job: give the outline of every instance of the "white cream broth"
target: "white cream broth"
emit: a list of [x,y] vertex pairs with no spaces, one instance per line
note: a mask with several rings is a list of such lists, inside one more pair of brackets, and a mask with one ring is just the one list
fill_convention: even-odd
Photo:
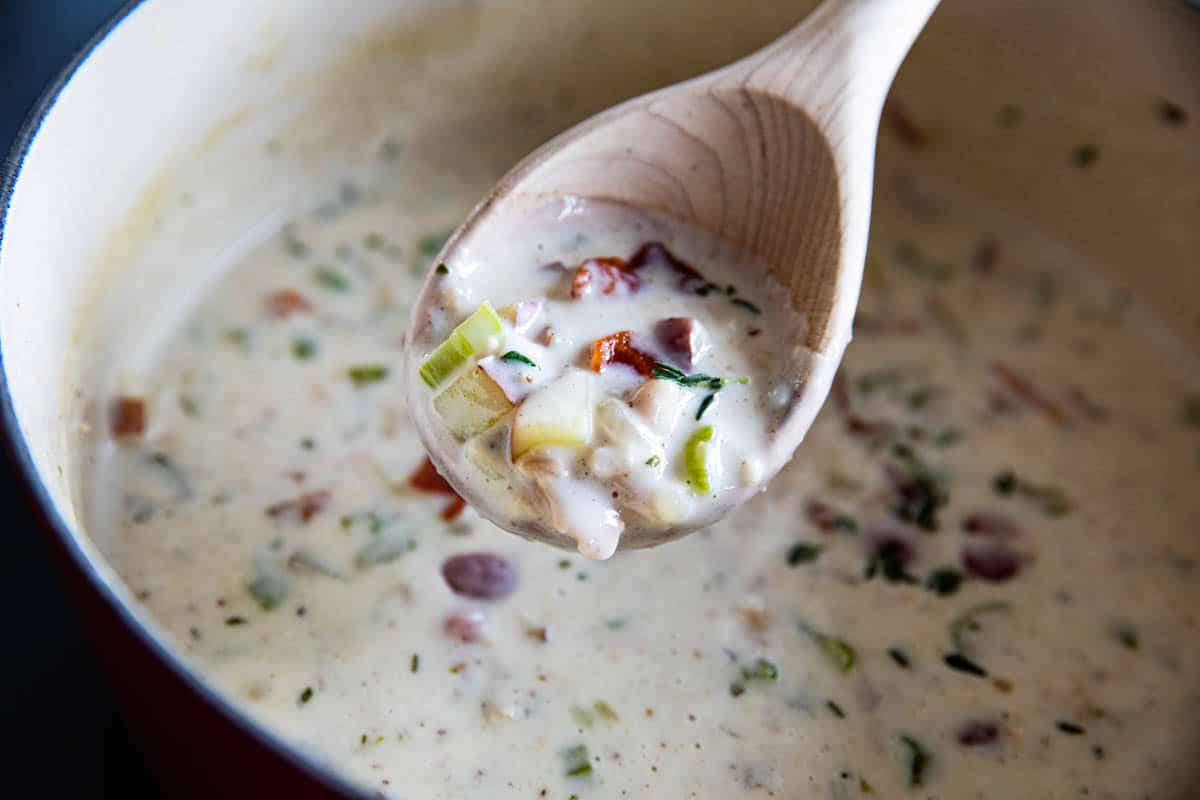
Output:
[[[529,527],[574,543],[589,558],[610,558],[622,538],[636,546],[659,544],[685,527],[701,527],[757,491],[768,476],[762,458],[773,430],[791,403],[803,326],[782,287],[762,284],[766,270],[727,248],[710,235],[621,205],[568,198],[521,202],[502,213],[512,224],[486,226],[453,249],[453,257],[437,267],[415,348],[421,355],[420,377],[414,380],[417,426],[426,425],[426,441],[464,497],[508,528]],[[448,375],[442,355],[474,325],[491,331],[486,342]]]
[[[1138,298],[1076,262],[1069,251],[942,185],[884,173],[861,311],[838,385],[797,456],[761,494],[714,526],[671,544],[598,563],[511,536],[437,491],[403,401],[398,365],[410,301],[444,235],[497,176],[468,173],[428,193],[420,182],[384,181],[338,192],[255,251],[199,302],[146,375],[146,430],[108,444],[90,480],[92,526],[116,568],[193,664],[251,713],[288,739],[385,797],[404,798],[1002,798],[1192,798],[1200,738],[1200,649],[1196,643],[1200,419],[1196,363],[1163,333]],[[456,176],[450,158],[424,166]]]

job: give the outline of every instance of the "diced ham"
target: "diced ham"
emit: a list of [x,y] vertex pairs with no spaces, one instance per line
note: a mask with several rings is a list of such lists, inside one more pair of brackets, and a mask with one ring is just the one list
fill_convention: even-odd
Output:
[[647,266],[657,265],[666,267],[679,275],[678,288],[688,291],[694,291],[707,283],[702,274],[685,261],[679,258],[661,242],[647,242],[640,247],[629,260],[629,269],[635,271]]
[[119,396],[114,401],[111,408],[111,430],[114,437],[123,438],[140,436],[145,433],[147,422],[147,405],[144,398],[131,396]]
[[457,518],[466,507],[466,503],[440,474],[429,458],[425,457],[422,462],[408,478],[409,485],[418,490],[430,493],[447,495],[451,497],[451,501],[441,510],[440,517],[445,521],[451,521]]
[[304,295],[294,289],[287,288],[275,291],[267,296],[265,300],[266,311],[269,315],[278,319],[285,319],[295,314],[309,312],[314,308]]
[[325,488],[304,493],[294,498],[276,502],[265,509],[266,515],[273,519],[290,516],[296,516],[300,522],[306,523],[324,510],[331,498],[331,492]]
[[691,371],[697,362],[709,348],[708,336],[702,325],[693,317],[674,317],[661,320],[655,325],[655,337],[666,353],[669,361],[685,371]]
[[623,259],[615,257],[599,257],[586,260],[577,268],[571,284],[571,297],[578,300],[589,295],[600,294],[607,296],[632,294],[640,288],[641,281],[627,262]]

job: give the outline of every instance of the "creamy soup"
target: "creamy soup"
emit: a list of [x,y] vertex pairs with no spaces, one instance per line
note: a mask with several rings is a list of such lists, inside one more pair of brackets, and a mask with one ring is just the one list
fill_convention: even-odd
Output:
[[[91,478],[91,522],[116,568],[193,664],[246,710],[288,740],[384,797],[405,798],[999,798],[1192,798],[1200,746],[1199,541],[1200,370],[1135,296],[1079,263],[1070,251],[945,186],[884,171],[857,333],[831,397],[794,461],[758,496],[714,526],[674,543],[597,562],[517,538],[480,519],[428,465],[404,405],[398,363],[412,296],[446,235],[496,175],[447,177],[434,195],[417,183],[384,180],[342,187],[260,246],[197,302],[153,367],[112,400],[112,435]],[[434,174],[457,175],[450,158],[424,165]]]
[[454,258],[436,266],[414,349],[422,356],[409,395],[439,464],[446,465],[473,506],[492,512],[505,527],[532,526],[574,543],[589,558],[610,558],[623,534],[640,546],[661,543],[674,529],[701,527],[756,491],[768,476],[761,455],[793,396],[794,343],[802,341],[803,319],[790,312],[785,290],[761,284],[762,269],[705,234],[613,204],[565,198],[539,203],[525,212],[505,211],[517,220],[453,250]]

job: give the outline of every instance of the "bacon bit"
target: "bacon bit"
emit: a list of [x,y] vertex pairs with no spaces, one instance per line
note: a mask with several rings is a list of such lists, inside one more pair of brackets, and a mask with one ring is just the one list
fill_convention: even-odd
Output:
[[998,726],[990,722],[970,721],[961,727],[956,735],[957,740],[961,745],[969,747],[988,745],[996,741],[999,736]]
[[657,362],[655,358],[634,347],[632,343],[633,332],[627,330],[614,333],[597,340],[593,343],[590,365],[593,372],[600,373],[611,363],[623,363],[633,368],[644,377],[651,378]]
[[993,512],[978,512],[967,515],[963,520],[962,527],[966,534],[987,538],[998,539],[1009,539],[1017,537],[1022,532],[1017,524],[1005,515]]
[[673,317],[660,320],[655,327],[655,335],[660,345],[666,350],[669,357],[673,358],[679,367],[686,371],[692,370],[696,361],[707,348],[706,336],[703,326],[692,317]]
[[1090,421],[1097,422],[1102,422],[1107,420],[1109,416],[1108,410],[1095,402],[1083,392],[1079,386],[1072,386],[1068,391],[1068,399],[1077,410]]
[[428,493],[449,495],[452,499],[443,509],[440,513],[441,520],[449,522],[458,517],[466,507],[466,503],[453,488],[441,475],[427,456],[408,478],[409,485],[413,488]]
[[1059,427],[1064,427],[1068,425],[1070,420],[1066,413],[1055,403],[1044,396],[1031,381],[1000,362],[993,362],[990,366],[992,372],[1011,392],[1024,402],[1040,411],[1055,425]]
[[841,517],[836,510],[824,502],[816,500],[811,500],[806,504],[805,511],[806,518],[819,530],[826,533],[834,531]]
[[702,274],[685,261],[679,258],[661,242],[647,242],[640,246],[629,261],[629,268],[635,271],[650,265],[660,265],[669,268],[680,276],[678,286],[681,290],[693,290],[706,283],[705,279]]
[[914,150],[923,149],[928,143],[928,135],[912,119],[900,103],[893,99],[886,104],[883,114],[884,122],[902,145]]
[[583,298],[595,288],[608,297],[614,294],[629,294],[637,291],[642,283],[627,261],[617,257],[600,257],[586,260],[578,267],[572,280],[571,291],[572,298],[577,299]]
[[113,401],[111,412],[111,430],[114,437],[128,437],[141,436],[145,431],[147,423],[147,408],[145,398],[129,396],[120,396]]
[[447,616],[443,623],[443,631],[451,638],[463,643],[474,643],[480,640],[482,628],[482,616],[477,612],[470,612],[460,613],[456,612]]
[[278,319],[285,319],[296,313],[306,313],[312,311],[313,307],[306,297],[297,290],[291,288],[278,290],[268,295],[265,301],[266,310],[269,315]]
[[265,510],[266,515],[273,519],[292,514],[298,516],[301,522],[307,523],[324,509],[331,498],[331,491],[323,489],[303,493],[295,498],[277,502],[269,506]]
[[553,328],[547,324],[539,333],[536,340],[538,343],[548,347],[554,343],[555,335]]

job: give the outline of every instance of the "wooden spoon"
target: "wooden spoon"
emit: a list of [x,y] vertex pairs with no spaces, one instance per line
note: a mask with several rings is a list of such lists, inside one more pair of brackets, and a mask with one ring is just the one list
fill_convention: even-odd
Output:
[[[497,230],[511,229],[540,199],[558,197],[613,202],[699,227],[756,258],[789,293],[793,310],[807,318],[804,359],[796,358],[797,391],[762,461],[766,476],[773,475],[792,457],[825,399],[849,339],[859,293],[867,243],[876,138],[883,102],[900,64],[939,0],[828,0],[791,31],[759,51],[725,68],[626,102],[589,119],[548,142],[512,169],[450,238],[437,261],[453,265],[474,241],[494,241]],[[562,546],[571,542],[542,524],[516,525],[485,503],[466,475],[455,474],[458,462],[445,456],[435,428],[441,424],[416,373],[423,356],[414,345],[439,301],[432,273],[416,302],[406,346],[408,399],[421,437],[440,471],[483,515],[516,533]],[[622,536],[621,549],[649,546],[689,532],[681,527],[641,541],[635,531]]]

